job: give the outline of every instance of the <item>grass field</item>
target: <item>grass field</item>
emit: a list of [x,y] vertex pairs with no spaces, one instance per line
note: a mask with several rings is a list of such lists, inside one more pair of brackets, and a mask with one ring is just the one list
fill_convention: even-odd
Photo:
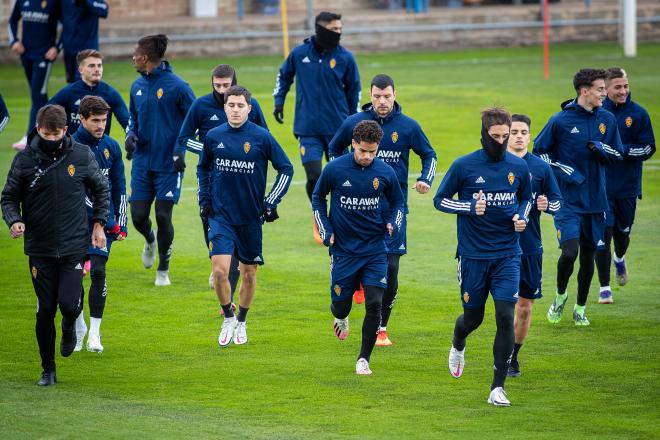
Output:
[[[454,321],[461,310],[455,275],[455,217],[434,211],[431,197],[410,192],[409,253],[401,262],[399,294],[388,330],[395,346],[375,350],[372,360],[373,377],[357,377],[354,373],[363,307],[355,307],[351,316],[353,332],[343,343],[332,335],[328,289],[329,277],[327,252],[311,240],[311,217],[295,142],[292,135],[293,97],[287,99],[284,127],[274,122],[270,95],[281,59],[273,56],[229,59],[172,60],[175,71],[189,82],[197,95],[208,93],[210,70],[222,60],[237,66],[239,82],[253,90],[263,107],[271,128],[296,166],[294,182],[279,211],[281,219],[264,227],[265,266],[259,270],[257,292],[248,320],[249,344],[220,349],[216,342],[221,322],[214,293],[207,286],[209,270],[196,204],[193,155],[189,155],[182,199],[174,213],[175,236],[170,288],[154,288],[155,270],[144,270],[139,260],[144,240],[132,229],[126,242],[115,244],[108,267],[109,294],[102,329],[105,351],[101,356],[83,351],[67,359],[57,357],[59,385],[42,390],[34,385],[41,371],[34,331],[35,299],[21,242],[0,233],[0,438],[266,438],[270,439],[501,438],[660,438],[660,317],[658,254],[660,183],[660,158],[654,156],[644,168],[644,199],[640,202],[628,258],[632,281],[624,289],[614,285],[614,305],[598,305],[595,281],[586,311],[592,326],[577,329],[569,319],[552,328],[544,317],[554,293],[555,264],[558,253],[550,218],[544,217],[545,255],[544,298],[537,302],[531,332],[519,356],[524,375],[505,384],[513,406],[505,410],[486,405],[492,370],[493,308],[489,301],[485,323],[468,339],[465,374],[459,381],[449,377],[446,362]],[[543,81],[541,49],[529,48],[357,56],[367,101],[369,79],[378,72],[393,75],[404,111],[419,121],[438,152],[438,178],[432,188],[434,194],[443,172],[456,157],[479,147],[479,109],[496,104],[531,115],[535,135],[563,100],[573,96],[571,77],[578,68],[620,65],[629,72],[633,98],[646,107],[660,131],[660,45],[641,45],[636,60],[623,59],[616,45],[563,45],[552,49],[550,81]],[[0,90],[12,112],[12,120],[0,139],[0,172],[3,182],[13,155],[10,144],[23,134],[29,109],[28,89],[19,66],[0,66]],[[107,62],[104,79],[119,89],[125,98],[136,75],[128,62]],[[50,85],[51,95],[63,85],[63,65],[57,64]],[[570,283],[568,308],[575,304],[575,279]],[[412,161],[411,173],[419,172],[419,160]],[[112,134],[122,137],[118,123]]]

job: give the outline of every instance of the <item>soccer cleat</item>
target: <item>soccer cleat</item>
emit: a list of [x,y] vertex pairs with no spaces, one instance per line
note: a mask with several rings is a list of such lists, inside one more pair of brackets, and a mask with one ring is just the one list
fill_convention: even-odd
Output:
[[360,284],[360,288],[354,292],[353,298],[356,304],[360,304],[364,303],[365,300],[364,295],[364,290],[362,284]]
[[87,351],[92,352],[101,353],[104,351],[104,347],[101,343],[100,335],[90,333],[87,340],[87,346],[86,344]]
[[599,304],[609,304],[613,303],[613,299],[612,292],[609,290],[605,290],[600,292],[598,300]]
[[171,285],[171,282],[169,278],[169,272],[167,271],[160,271],[158,270],[156,274],[156,278],[154,282],[155,286],[167,286]]
[[521,374],[518,361],[516,360],[512,360],[510,364],[507,372],[507,376],[510,377],[519,377]]
[[616,277],[617,281],[620,286],[624,286],[627,283],[628,279],[628,274],[626,264],[624,259],[623,258],[621,262],[616,262],[615,260],[614,264],[616,271]]
[[55,385],[57,381],[56,378],[56,372],[54,371],[46,371],[44,370],[41,375],[40,379],[37,383],[38,386],[48,386]]
[[150,269],[154,265],[156,257],[157,243],[155,239],[152,243],[146,242],[145,243],[142,254],[142,262],[145,269]]
[[215,288],[214,283],[214,279],[213,272],[211,272],[208,280],[210,289],[214,289]]
[[234,336],[235,331],[236,327],[237,321],[235,317],[229,318],[224,318],[220,334],[218,340],[219,345],[223,347],[228,346],[231,342]]
[[388,337],[387,331],[380,328],[377,335],[377,339],[375,345],[381,347],[394,345]]
[[317,244],[321,245],[322,246],[324,245],[323,240],[320,235],[316,222],[313,218],[313,237]]
[[91,260],[86,260],[83,265],[83,277],[84,277],[90,272],[91,266]]
[[547,313],[547,317],[548,321],[552,324],[557,324],[561,321],[563,310],[568,298],[567,294],[566,297],[561,304],[557,304],[557,298],[555,298]]
[[63,357],[67,357],[71,355],[76,347],[77,341],[76,333],[75,328],[75,321],[68,325],[65,323],[65,319],[62,319],[62,333],[60,343],[60,352]]
[[74,350],[76,353],[82,350],[84,338],[87,333],[88,328],[84,320],[82,310],[76,321],[75,325],[76,337],[77,341]]
[[356,364],[356,374],[361,375],[371,375],[372,373],[369,366],[369,362],[364,358],[359,358]]
[[[235,314],[237,309],[237,308],[236,304],[232,302],[231,304],[232,310]],[[221,306],[218,313],[222,316],[224,316],[224,311]]]
[[460,351],[456,349],[452,346],[449,353],[448,361],[448,365],[450,373],[454,378],[458,378],[462,375],[464,368],[465,363],[464,359],[464,355],[465,349]]
[[237,345],[241,345],[247,343],[248,341],[246,330],[246,322],[237,322],[234,334],[234,338],[233,339],[235,344]]
[[342,319],[334,318],[333,328],[335,334],[339,340],[345,340],[349,333],[349,320],[347,316],[346,318]]
[[490,391],[489,399],[486,401],[490,404],[497,406],[510,406],[511,402],[509,401],[503,388],[501,387],[497,387]]
[[585,314],[581,314],[575,310],[573,312],[573,318],[576,326],[588,326],[591,324],[590,323]]
[[27,136],[23,136],[21,139],[16,142],[12,144],[12,148],[18,151],[21,151],[25,149],[27,145]]

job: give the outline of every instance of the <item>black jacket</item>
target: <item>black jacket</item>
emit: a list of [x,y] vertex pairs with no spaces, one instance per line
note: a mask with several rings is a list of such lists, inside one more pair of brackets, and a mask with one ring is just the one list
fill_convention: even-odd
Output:
[[59,257],[86,254],[91,242],[85,202],[85,189],[89,188],[94,200],[94,220],[104,225],[108,215],[109,199],[108,183],[89,148],[72,140],[69,135],[65,135],[62,149],[54,157],[46,155],[38,146],[38,136],[35,129],[29,136],[27,149],[16,154],[10,169],[0,202],[3,218],[9,227],[18,222],[25,222],[24,251],[26,255],[44,257]]

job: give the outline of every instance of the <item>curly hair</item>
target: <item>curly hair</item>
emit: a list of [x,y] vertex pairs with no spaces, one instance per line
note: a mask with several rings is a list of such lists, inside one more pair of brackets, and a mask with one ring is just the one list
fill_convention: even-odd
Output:
[[575,90],[579,93],[580,88],[588,88],[592,87],[594,81],[599,79],[606,80],[608,77],[608,72],[603,69],[598,69],[587,68],[579,70],[574,76],[573,79],[573,83]]
[[353,130],[352,137],[354,141],[358,143],[362,142],[373,143],[380,143],[383,136],[383,131],[380,126],[376,121],[370,120],[366,120],[358,123]]

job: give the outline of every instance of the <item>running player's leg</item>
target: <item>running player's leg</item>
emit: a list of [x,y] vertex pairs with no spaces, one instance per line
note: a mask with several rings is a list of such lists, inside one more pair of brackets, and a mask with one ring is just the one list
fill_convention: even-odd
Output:
[[58,273],[57,288],[57,295],[59,308],[62,315],[62,333],[61,337],[60,350],[63,357],[67,357],[74,351],[77,340],[75,329],[75,321],[81,311],[82,303],[82,291],[83,255],[79,256],[65,257],[58,259],[57,269]]
[[55,372],[55,350],[56,332],[54,322],[57,309],[58,275],[56,266],[51,258],[45,258],[29,257],[29,262],[34,290],[37,298],[36,327],[35,325],[36,334],[41,360],[42,369],[46,372]]
[[170,201],[162,200],[157,199],[155,203],[155,214],[157,226],[157,235],[159,262],[157,270],[162,272],[166,272],[169,270],[169,266],[172,250],[172,244],[174,236],[174,228],[172,220],[174,202]]
[[[106,268],[108,257],[104,255],[91,254],[90,257],[90,269],[91,284],[89,292],[89,304],[90,326],[87,342],[87,347],[88,351],[103,352],[100,335],[100,327],[105,307],[107,295]],[[107,242],[111,242],[110,238]]]
[[306,191],[309,199],[311,202],[312,193],[322,171],[322,162],[324,151],[327,147],[326,143],[323,136],[299,136],[299,150],[300,156],[306,175]]
[[398,291],[398,278],[400,254],[387,254],[388,261],[387,274],[387,287],[385,290],[382,302],[383,302],[381,324],[381,328],[386,328],[395,302]]

